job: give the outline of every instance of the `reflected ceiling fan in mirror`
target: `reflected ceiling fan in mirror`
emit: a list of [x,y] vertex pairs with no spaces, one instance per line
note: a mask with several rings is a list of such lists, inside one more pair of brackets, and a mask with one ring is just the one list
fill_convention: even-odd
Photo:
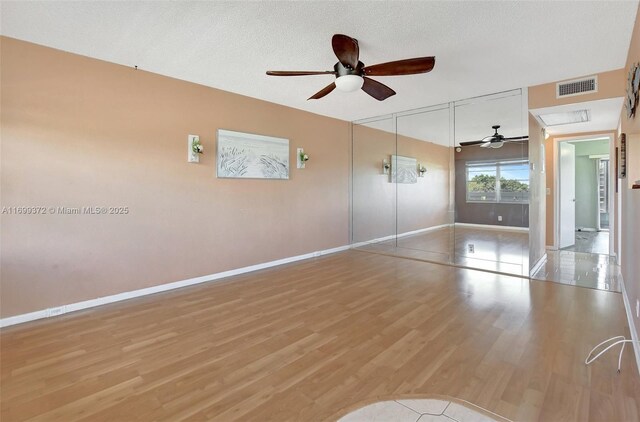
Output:
[[379,82],[367,76],[385,76],[408,75],[426,73],[432,70],[435,64],[435,57],[421,57],[390,62],[369,66],[365,66],[363,62],[359,61],[359,48],[357,40],[346,35],[336,33],[332,38],[332,48],[339,61],[334,66],[334,71],[266,71],[267,75],[274,76],[302,76],[331,74],[335,76],[336,80],[309,98],[309,99],[319,99],[325,96],[337,88],[342,91],[349,92],[361,89],[378,101],[382,101],[396,94],[394,90]]
[[510,137],[505,137],[497,132],[501,125],[495,125],[491,127],[495,130],[495,133],[480,140],[474,141],[460,142],[460,146],[469,146],[480,145],[480,147],[489,148],[501,148],[505,142],[509,142],[520,141],[528,140],[528,136]]

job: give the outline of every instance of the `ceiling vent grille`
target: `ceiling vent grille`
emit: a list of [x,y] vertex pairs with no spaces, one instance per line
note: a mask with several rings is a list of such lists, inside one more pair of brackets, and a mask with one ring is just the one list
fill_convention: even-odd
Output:
[[582,95],[590,93],[594,93],[598,91],[598,87],[597,76],[593,76],[591,77],[585,78],[561,82],[556,84],[556,98],[562,98],[572,96]]

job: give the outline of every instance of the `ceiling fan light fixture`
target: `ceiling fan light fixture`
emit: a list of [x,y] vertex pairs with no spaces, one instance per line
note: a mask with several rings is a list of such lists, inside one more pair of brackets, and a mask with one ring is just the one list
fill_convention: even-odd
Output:
[[361,89],[364,83],[363,77],[356,75],[343,75],[336,78],[335,83],[337,89],[344,92],[352,92]]
[[491,142],[485,147],[495,149],[500,148],[504,145],[504,141],[494,141],[496,142]]

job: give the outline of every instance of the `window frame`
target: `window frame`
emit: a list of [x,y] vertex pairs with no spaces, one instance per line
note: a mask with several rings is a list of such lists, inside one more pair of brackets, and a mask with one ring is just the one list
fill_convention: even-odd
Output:
[[[502,192],[500,180],[501,180],[501,167],[505,165],[521,164],[525,164],[529,170],[529,159],[507,159],[503,160],[477,161],[467,161],[465,164],[465,199],[467,203],[490,204],[529,204],[530,200],[528,196],[526,201],[510,201],[502,199]],[[491,166],[495,167],[496,180],[495,193],[495,200],[487,200],[485,201],[469,199],[469,191],[468,187],[469,181],[469,170],[475,167],[482,167],[485,166]]]

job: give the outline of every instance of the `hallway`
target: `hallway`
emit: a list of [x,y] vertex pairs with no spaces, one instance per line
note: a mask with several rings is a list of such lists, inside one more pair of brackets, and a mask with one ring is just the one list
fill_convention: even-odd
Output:
[[575,237],[576,241],[574,245],[561,249],[564,251],[568,251],[597,254],[609,255],[609,231],[602,231],[598,232],[590,231],[576,231]]

